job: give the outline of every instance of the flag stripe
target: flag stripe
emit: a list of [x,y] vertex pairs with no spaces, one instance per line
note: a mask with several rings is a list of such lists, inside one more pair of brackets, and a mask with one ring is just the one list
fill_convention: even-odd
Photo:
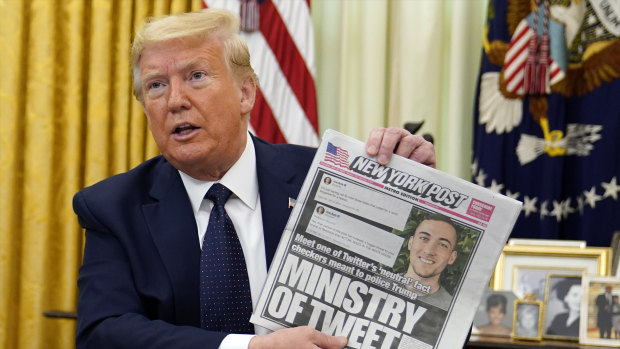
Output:
[[528,46],[525,41],[522,43],[520,43],[509,48],[509,52],[510,54],[511,55],[507,54],[507,58],[508,58],[505,63],[505,66],[509,67],[517,62],[514,62],[518,60],[520,61],[523,54],[526,50]]
[[272,112],[271,108],[264,98],[262,92],[258,89],[254,108],[251,113],[250,123],[256,134],[261,135],[260,137],[268,139],[274,143],[286,143],[287,141],[277,123]]
[[[514,65],[512,69],[506,69],[505,74],[505,75],[510,74],[505,78],[507,85],[509,85],[510,86],[513,80],[522,80],[523,78],[523,69],[526,63],[525,60],[518,65]],[[511,89],[509,86],[509,90]]]
[[252,54],[252,64],[259,74],[261,88],[266,101],[268,102],[279,125],[288,142],[292,142],[310,145],[318,145],[318,137],[292,90],[281,70],[276,58],[271,50],[266,49],[267,45],[262,35],[255,33],[245,35],[246,41]]
[[299,43],[310,42],[314,42],[314,37],[312,29],[312,19],[309,6],[296,5],[295,1],[285,0],[272,0],[272,2],[279,13],[281,18],[304,61],[313,79],[316,77],[315,64],[314,45],[299,45]]
[[[309,12],[309,2],[301,0],[284,0],[274,5],[270,0],[260,2],[260,31],[239,33],[247,42],[251,55],[251,62],[259,78],[260,92],[254,109],[251,114],[251,124],[258,136],[272,142],[287,142],[315,146],[319,144],[316,94],[313,76],[314,52],[313,47],[312,24]],[[228,0],[204,0],[204,7],[224,8],[239,15],[240,2]],[[273,25],[275,28],[265,28]],[[275,42],[270,43],[267,38]],[[264,34],[263,30],[270,35]],[[281,7],[283,12],[279,13]]]
[[282,72],[289,82],[291,88],[303,109],[313,128],[318,134],[318,125],[316,105],[316,98],[314,86],[314,81],[309,71],[306,66],[305,62],[292,39],[280,15],[272,2],[268,0],[262,3],[260,7],[260,29],[269,46],[274,54]]
[[506,55],[505,61],[507,62],[511,60],[515,50],[521,51],[522,47],[528,45],[531,35],[529,31],[529,27],[525,24],[521,23],[516,30],[518,34],[516,38],[515,38],[510,42],[508,51]]

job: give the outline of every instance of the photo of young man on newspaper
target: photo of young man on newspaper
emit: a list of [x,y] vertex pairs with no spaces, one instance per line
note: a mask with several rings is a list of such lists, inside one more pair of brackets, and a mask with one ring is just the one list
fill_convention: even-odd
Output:
[[408,240],[409,260],[409,268],[403,276],[413,281],[407,284],[406,288],[418,294],[418,299],[445,310],[449,308],[453,296],[440,283],[440,275],[448,265],[452,265],[458,256],[456,249],[457,233],[453,222],[446,216],[439,214],[432,214],[419,223],[416,229]]
[[[456,222],[448,216],[434,212],[427,212],[413,207],[404,230],[400,231],[394,230],[394,234],[405,237],[405,243],[392,269],[394,273],[402,276],[401,282],[406,290],[413,292],[417,296],[416,301],[425,303],[433,307],[425,315],[425,321],[420,321],[412,334],[416,338],[428,343],[435,342],[440,332],[453,299],[453,295],[459,286],[467,263],[471,256],[471,252],[478,240],[480,233]],[[383,274],[388,275],[388,266],[382,266]]]

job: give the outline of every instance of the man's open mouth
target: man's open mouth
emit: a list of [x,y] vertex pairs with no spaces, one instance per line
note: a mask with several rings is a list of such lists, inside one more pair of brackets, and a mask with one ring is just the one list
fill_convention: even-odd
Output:
[[422,257],[419,257],[419,260],[426,264],[434,264],[435,262],[431,260],[426,259]]
[[176,134],[183,135],[189,133],[194,130],[197,129],[198,129],[198,127],[188,124],[182,124],[184,125],[179,125],[179,126],[175,128],[173,133]]

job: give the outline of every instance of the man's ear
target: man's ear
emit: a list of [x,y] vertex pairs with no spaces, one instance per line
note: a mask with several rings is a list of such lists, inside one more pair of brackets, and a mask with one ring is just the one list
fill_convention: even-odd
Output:
[[244,115],[250,113],[254,105],[256,96],[256,90],[257,88],[256,83],[253,77],[249,76],[242,80],[240,88],[241,90],[241,101],[240,99],[241,107],[241,114]]
[[450,265],[452,265],[456,259],[457,257],[457,251],[455,250],[454,249],[451,253],[448,263]]

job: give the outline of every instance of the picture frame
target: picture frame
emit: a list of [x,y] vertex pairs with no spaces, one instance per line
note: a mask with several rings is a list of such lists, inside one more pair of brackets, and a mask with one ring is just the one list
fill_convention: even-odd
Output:
[[612,269],[610,275],[620,276],[620,271],[618,267],[619,262],[620,258],[620,231],[615,231],[613,235],[612,236],[611,246],[612,260]]
[[[607,247],[575,247],[553,246],[523,245],[506,245],[503,250],[499,258],[493,275],[491,279],[491,288],[495,290],[515,290],[515,272],[520,269],[529,268],[541,268],[545,269],[550,273],[563,273],[567,270],[584,270],[586,274],[605,276],[610,274],[611,266],[611,248]],[[524,295],[520,292],[515,292],[519,298]]]
[[549,274],[547,277],[544,301],[543,302],[543,339],[551,339],[575,341],[579,341],[580,318],[580,314],[582,299],[582,275],[558,274]]
[[543,306],[541,301],[536,299],[533,297],[527,297],[524,299],[514,301],[514,318],[513,323],[514,323],[512,335],[513,339],[541,341],[542,339],[542,320]]
[[561,273],[561,274],[581,276],[586,270],[585,268],[573,267],[556,267],[534,266],[529,266],[515,265],[513,273],[513,291],[517,297],[522,298],[529,294],[534,294],[538,300],[545,301],[545,295],[547,284],[548,275]]
[[518,299],[514,293],[510,291],[495,291],[488,288],[483,294],[478,308],[474,316],[472,334],[481,336],[500,337],[508,337],[512,336],[514,315],[514,302]]
[[[613,315],[620,313],[620,307],[609,305],[615,303],[620,304],[620,277],[612,276],[600,276],[584,275],[582,279],[582,298],[580,322],[579,343],[581,344],[611,347],[620,347],[620,315]],[[612,301],[605,295],[609,290]]]
[[541,246],[547,246],[570,247],[586,248],[587,242],[584,240],[569,240],[547,239],[537,239],[515,238],[510,238],[506,244],[513,246],[518,245],[525,245],[532,246],[530,245]]

